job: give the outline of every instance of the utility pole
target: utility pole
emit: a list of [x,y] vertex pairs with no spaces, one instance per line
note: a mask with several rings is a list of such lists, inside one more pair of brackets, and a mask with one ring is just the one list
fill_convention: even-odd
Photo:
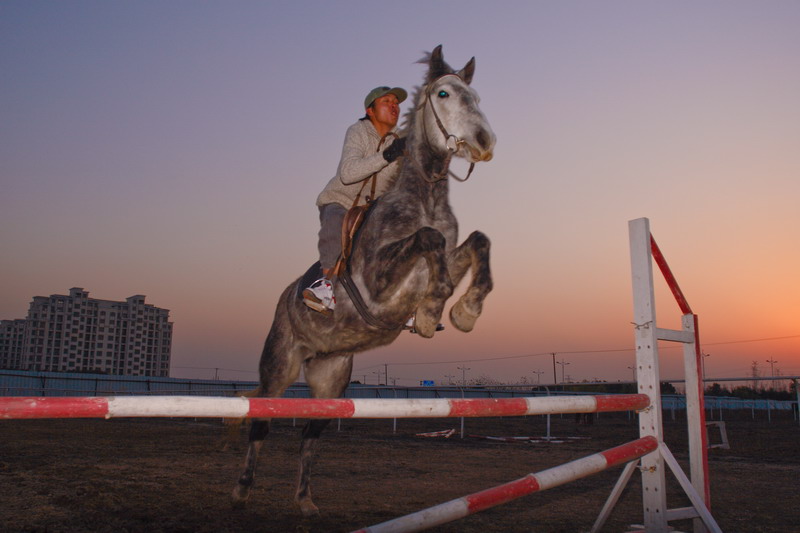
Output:
[[556,361],[555,356],[556,358],[556,353],[554,352],[550,355],[552,355],[553,367],[553,383],[556,384],[558,383],[556,373]]
[[388,364],[384,363],[385,369],[385,384],[388,385],[389,383],[388,368]]
[[457,367],[458,369],[462,371],[462,386],[466,386],[465,373],[468,369],[469,370],[471,369],[468,367]]
[[[751,364],[751,373],[753,378],[755,378],[759,377],[758,361],[753,361]],[[758,381],[754,379],[752,386],[753,390],[756,391],[757,387]]]

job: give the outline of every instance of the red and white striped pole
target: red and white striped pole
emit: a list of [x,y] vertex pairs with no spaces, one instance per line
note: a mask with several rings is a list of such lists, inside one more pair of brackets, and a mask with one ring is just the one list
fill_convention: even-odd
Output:
[[411,514],[359,530],[354,533],[380,533],[413,532],[444,524],[510,501],[534,492],[546,490],[636,459],[656,450],[658,446],[656,438],[649,436],[534,474],[530,474],[517,480],[466,496]]
[[215,418],[404,418],[517,416],[562,413],[602,412],[644,409],[651,402],[645,394],[599,395],[547,397],[455,399],[328,399],[173,396],[49,397],[0,397],[0,419],[64,418],[168,417]]

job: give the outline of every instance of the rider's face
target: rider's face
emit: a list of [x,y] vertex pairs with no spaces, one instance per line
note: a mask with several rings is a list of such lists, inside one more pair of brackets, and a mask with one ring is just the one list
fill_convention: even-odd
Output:
[[394,94],[388,94],[375,99],[371,107],[367,109],[367,114],[372,122],[376,125],[376,129],[379,125],[389,129],[394,128],[398,120],[400,111],[398,99]]

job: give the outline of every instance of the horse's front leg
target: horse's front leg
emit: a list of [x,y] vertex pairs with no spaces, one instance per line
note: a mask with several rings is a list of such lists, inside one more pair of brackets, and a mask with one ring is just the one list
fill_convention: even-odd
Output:
[[472,280],[467,290],[451,309],[450,314],[451,323],[458,329],[465,332],[470,332],[481,313],[484,300],[493,287],[489,263],[490,249],[490,241],[483,233],[475,231],[459,246],[450,253],[448,260],[448,270],[453,283],[457,285],[466,273],[467,269],[472,269]]
[[[427,284],[422,299],[416,306],[415,330],[423,337],[431,339],[441,318],[446,300],[453,294],[454,285],[449,275],[445,250],[446,239],[438,230],[428,227],[423,227],[407,238],[383,247],[376,256],[381,263],[378,272],[375,297],[382,299],[393,296],[421,258],[427,262]],[[409,305],[409,310],[414,312],[413,305]]]
[[[285,290],[277,307],[274,321],[264,345],[259,365],[260,383],[256,396],[278,398],[299,376],[302,362],[312,355],[307,348],[294,340],[288,315],[288,304],[294,298],[293,285]],[[253,419],[250,431],[248,450],[243,471],[231,495],[231,500],[234,507],[242,507],[246,505],[254,479],[259,452],[270,429],[270,419]]]

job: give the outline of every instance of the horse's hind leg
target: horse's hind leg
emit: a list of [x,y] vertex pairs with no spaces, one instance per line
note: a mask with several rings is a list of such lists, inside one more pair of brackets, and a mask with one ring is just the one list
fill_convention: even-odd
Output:
[[[352,354],[338,354],[336,355],[327,355],[307,361],[304,371],[305,378],[311,389],[312,397],[317,398],[337,398],[342,396],[349,383],[352,370]],[[310,483],[311,469],[313,465],[317,445],[321,433],[330,422],[330,419],[313,419],[308,421],[303,430],[300,452],[300,463],[298,484],[295,499],[304,517],[318,514],[319,510],[312,500]]]
[[472,280],[467,290],[451,309],[450,314],[451,323],[459,330],[467,332],[472,330],[477,319],[481,314],[484,299],[492,289],[493,285],[489,263],[490,241],[484,234],[476,231],[471,234],[461,245],[451,252],[448,262],[448,269],[453,283],[457,285],[466,273],[467,269],[472,269]]
[[254,479],[259,452],[268,433],[270,428],[270,419],[254,419],[251,423],[249,435],[249,442],[244,469],[231,495],[231,503],[236,508],[240,508],[246,505]]
[[[287,321],[282,320],[280,305],[275,320],[265,343],[259,367],[261,379],[259,397],[279,397],[298,377],[302,362],[308,355],[307,350],[300,346],[293,346],[287,328]],[[254,479],[259,452],[270,429],[270,419],[252,419],[249,435],[249,443],[243,471],[231,495],[231,500],[234,507],[243,507],[247,502]]]

